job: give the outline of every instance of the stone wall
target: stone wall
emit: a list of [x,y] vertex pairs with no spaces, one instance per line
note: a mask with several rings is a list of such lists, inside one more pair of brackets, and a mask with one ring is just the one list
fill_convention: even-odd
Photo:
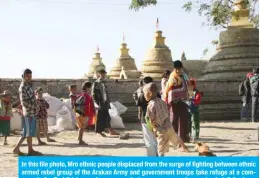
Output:
[[[204,93],[200,109],[201,113],[200,114],[202,120],[222,120],[239,119],[241,103],[238,94],[238,86],[240,81],[197,81],[198,89]],[[132,122],[137,121],[137,110],[132,96],[133,92],[137,89],[138,85],[138,80],[121,80],[117,83],[113,80],[107,80],[108,91],[111,101],[118,101],[125,105],[128,109],[127,113],[122,116],[125,122]],[[76,80],[64,79],[35,79],[34,82],[34,87],[41,87],[48,93],[59,98],[63,97],[64,98],[68,98],[68,92],[67,85],[72,84],[76,84],[80,90],[81,84],[86,80],[80,79]],[[19,79],[0,79],[0,93],[4,90],[10,90],[14,95],[17,99],[18,94],[18,90],[21,80]],[[160,85],[159,80],[156,84]]]

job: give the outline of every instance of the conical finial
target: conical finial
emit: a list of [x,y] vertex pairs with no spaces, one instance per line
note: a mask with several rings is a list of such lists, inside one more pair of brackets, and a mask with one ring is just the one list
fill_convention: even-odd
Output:
[[159,20],[157,16],[156,26],[157,32],[159,29]]
[[125,43],[125,34],[123,32],[123,35],[122,42]]
[[98,54],[100,49],[98,45],[97,44],[97,50],[96,48],[97,52]]
[[186,56],[184,51],[182,52],[181,61],[185,61],[186,60]]

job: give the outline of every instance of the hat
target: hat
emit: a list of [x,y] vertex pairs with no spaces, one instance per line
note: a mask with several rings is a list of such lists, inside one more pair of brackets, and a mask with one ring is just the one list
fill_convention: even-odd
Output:
[[106,69],[103,69],[96,71],[100,74],[104,74],[108,73],[104,70]]
[[42,93],[43,91],[44,90],[40,87],[36,89],[35,92],[36,93]]
[[0,94],[0,96],[4,96],[11,95],[11,93],[7,90],[4,91],[4,92]]

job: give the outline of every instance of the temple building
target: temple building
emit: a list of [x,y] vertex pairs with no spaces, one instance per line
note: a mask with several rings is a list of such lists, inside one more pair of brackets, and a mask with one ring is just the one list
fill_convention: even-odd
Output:
[[139,72],[136,66],[135,61],[129,54],[129,50],[126,43],[122,43],[121,46],[120,51],[120,55],[116,62],[115,66],[111,69],[108,75],[111,79],[133,79],[140,78],[141,74],[140,70]]
[[208,64],[203,72],[204,75],[202,79],[206,79],[219,80],[223,79],[225,80],[230,79],[234,79],[241,80],[245,79],[245,73],[252,71],[252,68],[259,65],[259,30],[252,25],[249,21],[249,10],[247,7],[245,0],[236,0],[234,3],[234,10],[232,14],[231,22],[226,31],[221,32],[219,38],[219,42],[217,52],[210,60]]
[[210,59],[203,72],[203,76],[199,79],[201,84],[198,87],[205,93],[200,110],[204,118],[217,120],[218,119],[227,120],[240,118],[241,103],[241,98],[238,94],[239,83],[246,79],[246,74],[252,71],[253,68],[259,66],[259,30],[253,27],[253,26],[249,21],[249,10],[246,4],[245,0],[236,0],[234,3],[234,11],[232,14],[232,20],[227,30],[220,33],[218,48],[216,54]]
[[94,78],[94,79],[96,78],[96,74],[98,70],[105,69],[106,69],[105,65],[103,64],[102,59],[100,56],[99,49],[97,49],[97,51],[94,56],[92,62],[90,66],[89,71],[86,76],[88,78]]
[[148,54],[142,66],[141,72],[143,77],[146,76],[150,76],[154,78],[155,79],[161,79],[162,75],[162,74],[166,69],[169,70],[173,70],[173,63],[171,53],[171,51],[168,46],[165,45],[165,37],[162,36],[162,31],[157,31],[155,32],[154,43],[152,47],[148,52]]

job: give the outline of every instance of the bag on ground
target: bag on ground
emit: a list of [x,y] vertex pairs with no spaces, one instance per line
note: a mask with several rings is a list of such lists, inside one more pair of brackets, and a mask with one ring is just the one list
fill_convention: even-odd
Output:
[[10,121],[10,128],[11,130],[15,130],[19,131],[22,130],[22,115],[17,111],[13,111],[13,115]]
[[111,123],[110,121],[111,127],[111,128],[118,129],[124,129],[125,127],[123,123],[122,118],[120,117],[115,109],[110,109],[109,112],[109,114],[111,118]]

